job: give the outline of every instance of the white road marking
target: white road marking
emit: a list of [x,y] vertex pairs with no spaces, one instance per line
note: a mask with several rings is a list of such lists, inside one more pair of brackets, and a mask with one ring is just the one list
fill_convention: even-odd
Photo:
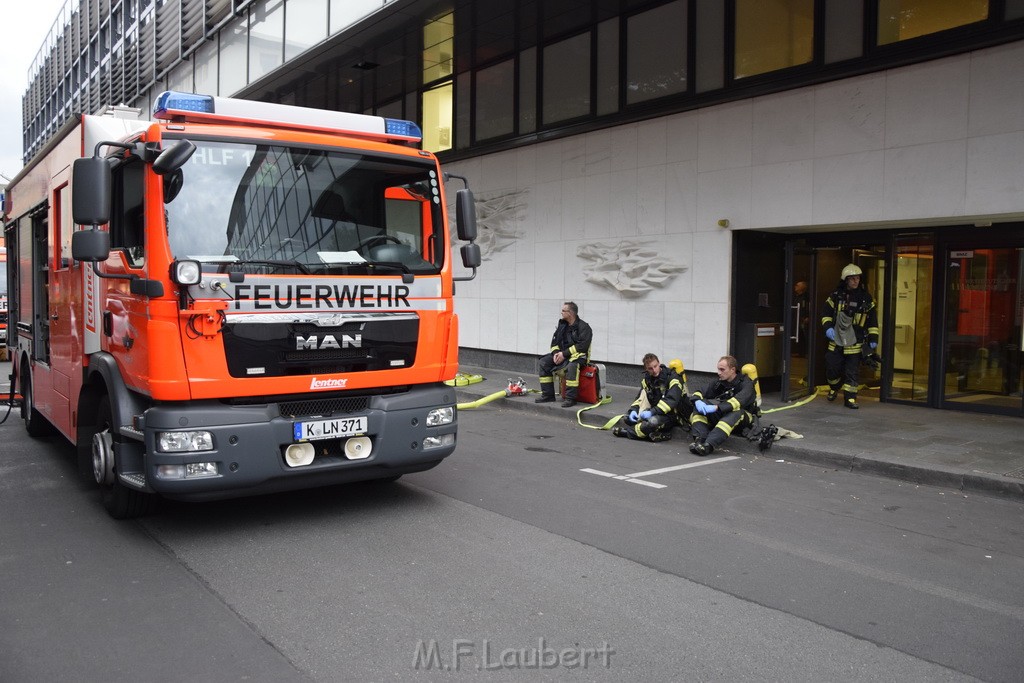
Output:
[[705,460],[674,466],[624,475],[628,477],[641,477],[654,475],[699,466],[739,459],[739,456],[726,456],[717,458]]
[[639,479],[639,477],[655,475],[693,467],[739,459],[739,456],[726,456],[722,457],[663,468],[630,474],[622,475],[589,468],[582,468],[580,471],[604,477],[627,482],[639,484],[657,489],[666,488],[668,486]]

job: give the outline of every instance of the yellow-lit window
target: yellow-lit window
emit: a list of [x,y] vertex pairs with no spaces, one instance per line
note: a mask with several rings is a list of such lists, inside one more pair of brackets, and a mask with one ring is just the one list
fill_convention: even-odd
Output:
[[422,125],[423,140],[422,145],[423,149],[434,152],[452,149],[453,105],[453,87],[450,82],[438,87],[423,92]]
[[879,0],[878,13],[878,45],[885,45],[988,19],[989,14],[989,0]]
[[453,71],[454,43],[454,15],[450,13],[425,24],[423,34],[424,39],[423,62],[423,84],[429,83],[444,78],[451,78]]
[[423,134],[422,145],[424,149],[435,152],[452,149],[453,145],[453,101],[454,15],[450,13],[426,23],[423,30],[424,47],[423,54],[423,85],[434,83],[437,85],[423,92],[421,127]]
[[797,65],[811,62],[813,58],[814,28],[814,0],[736,0],[735,56],[734,74],[736,79],[762,74]]

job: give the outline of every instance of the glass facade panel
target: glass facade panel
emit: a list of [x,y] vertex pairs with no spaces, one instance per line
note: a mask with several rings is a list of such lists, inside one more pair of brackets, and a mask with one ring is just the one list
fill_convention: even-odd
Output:
[[196,51],[195,56],[195,93],[215,95],[218,91],[217,83],[218,65],[218,56],[217,41],[213,40],[205,44]]
[[928,399],[928,378],[930,369],[932,296],[932,289],[934,265],[934,248],[932,239],[914,236],[896,239],[896,259],[893,346],[893,377],[890,393],[890,398],[925,403]]
[[1024,307],[1024,247],[1002,248],[951,249],[947,258],[946,327],[944,399],[948,402],[1020,411],[1022,403],[1021,325]]
[[510,60],[476,71],[476,82],[475,133],[477,141],[514,134],[514,123],[515,61]]
[[353,24],[384,5],[385,0],[330,0],[330,33],[333,34]]
[[231,96],[247,84],[247,31],[246,27],[247,19],[244,17],[232,23],[221,32],[221,45],[219,66],[219,96]]
[[537,127],[537,114],[536,105],[537,93],[536,88],[537,50],[534,46],[520,53],[519,88],[519,134],[534,132]]
[[289,60],[316,44],[326,39],[328,22],[328,0],[287,0],[285,10],[285,59]]
[[1005,17],[1007,20],[1018,19],[1024,17],[1024,0],[1006,0],[1005,7]]
[[597,72],[597,114],[602,115],[617,112],[619,108],[619,23],[617,19],[601,22],[598,27]]
[[424,44],[423,53],[423,83],[429,83],[444,78],[450,78],[453,73],[454,45],[454,14],[448,14],[436,20],[425,23],[423,31]]
[[472,75],[469,71],[459,74],[456,80],[455,103],[456,107],[455,124],[455,135],[454,144],[457,149],[467,149],[471,143],[470,135],[471,111],[471,89]]
[[885,45],[957,27],[987,19],[989,15],[989,0],[878,0],[878,45]]
[[697,92],[705,92],[722,88],[724,84],[724,59],[725,53],[724,42],[725,30],[724,5],[718,0],[696,0],[696,18],[695,37],[696,49],[695,66],[695,87]]
[[253,81],[268,73],[283,63],[284,0],[269,0],[265,3],[256,5],[250,15],[249,52],[249,80]]
[[863,50],[863,32],[864,0],[836,0],[825,4],[825,63],[832,63],[862,56]]
[[580,117],[590,114],[591,104],[590,33],[584,33],[548,46],[543,51],[542,121],[545,125]]
[[813,58],[814,26],[814,0],[775,0],[769,3],[762,0],[736,0],[736,15],[734,77],[738,79],[766,73],[811,62]]
[[423,105],[422,126],[423,138],[422,145],[424,149],[434,152],[444,151],[452,148],[453,122],[452,118],[453,106],[453,85],[449,83],[442,86],[428,90],[423,93]]
[[683,0],[676,1],[627,18],[626,104],[633,104],[687,91],[687,3]]

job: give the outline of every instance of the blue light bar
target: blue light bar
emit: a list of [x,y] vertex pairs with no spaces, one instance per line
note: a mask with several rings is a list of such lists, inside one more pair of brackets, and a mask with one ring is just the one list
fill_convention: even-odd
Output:
[[423,139],[420,127],[412,121],[375,116],[310,108],[267,102],[210,96],[170,91],[166,91],[157,96],[153,111],[154,118],[182,122],[235,122],[247,125],[268,125],[350,135],[394,142],[401,141],[418,143]]
[[214,98],[210,96],[170,91],[165,91],[159,95],[154,105],[154,118],[168,118],[168,114],[176,112],[214,113]]
[[418,141],[422,139],[422,133],[420,127],[412,121],[387,118],[385,118],[385,130],[388,135],[394,135]]

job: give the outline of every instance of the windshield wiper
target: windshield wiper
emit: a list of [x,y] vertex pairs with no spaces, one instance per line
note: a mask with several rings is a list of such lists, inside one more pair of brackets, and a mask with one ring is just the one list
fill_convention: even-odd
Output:
[[264,259],[246,259],[244,260],[235,260],[225,264],[227,270],[230,274],[231,267],[242,265],[267,265],[279,267],[289,267],[294,268],[305,274],[311,274],[311,272],[306,264],[296,260]]
[[413,282],[414,276],[411,270],[405,264],[398,262],[367,262],[366,265],[373,269],[389,270],[401,272],[403,275],[402,282],[407,284]]

